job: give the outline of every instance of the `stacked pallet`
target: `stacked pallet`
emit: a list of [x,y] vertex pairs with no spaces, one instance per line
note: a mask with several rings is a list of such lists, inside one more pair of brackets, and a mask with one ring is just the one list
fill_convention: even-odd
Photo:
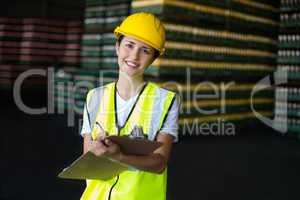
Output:
[[89,70],[77,68],[67,67],[63,67],[65,68],[60,69],[55,72],[55,89],[54,93],[55,97],[55,101],[57,108],[63,112],[63,110],[75,110],[77,114],[81,114],[86,100],[86,95],[88,91],[94,88],[107,84],[116,80],[118,75],[118,71],[104,70]]
[[[147,70],[147,79],[158,83],[164,87],[177,91],[182,97],[182,106],[180,122],[182,133],[191,134],[202,134],[194,130],[203,124],[212,127],[219,121],[224,124],[231,122],[237,127],[257,123],[253,110],[254,110],[266,117],[273,117],[273,102],[274,91],[271,87],[253,94],[253,89],[257,87],[257,82],[272,73],[276,67],[277,33],[278,25],[276,12],[278,11],[276,2],[264,0],[259,2],[244,0],[218,1],[199,1],[155,0],[151,1],[143,0],[132,1],[130,8],[129,1],[118,0],[107,3],[101,0],[87,0],[85,23],[85,33],[82,40],[81,63],[81,69],[71,73],[74,82],[83,84],[88,83],[86,88],[99,86],[99,73],[106,74],[106,79],[116,80],[117,59],[114,51],[115,39],[112,30],[130,13],[143,11],[155,13],[164,22],[166,29],[166,53],[154,62]],[[85,95],[88,89],[78,89],[79,93],[75,91],[73,86],[73,94],[78,100],[76,104],[82,109]],[[181,80],[175,84],[174,80]]]
[[[81,57],[80,68],[73,69],[67,68],[62,69],[56,73],[55,83],[57,88],[56,95],[56,101],[60,107],[64,106],[64,108],[73,109],[74,105],[79,111],[83,108],[87,91],[90,89],[104,84],[116,80],[118,70],[117,58],[115,52],[115,37],[113,33],[114,28],[120,24],[126,16],[128,16],[130,12],[130,0],[114,0],[110,1],[100,0],[86,0],[84,27],[85,31],[82,37],[81,46]],[[71,103],[67,101],[68,96],[74,100]],[[67,82],[70,85],[66,91],[66,86]],[[72,81],[71,86],[69,81],[70,77]],[[60,84],[64,85],[63,90],[61,88]]]
[[283,133],[289,133],[293,135],[297,135],[300,139],[300,100],[299,96],[300,92],[299,88],[300,84],[300,58],[299,60],[300,52],[300,33],[299,29],[300,25],[300,17],[299,13],[300,9],[300,1],[288,0],[282,0],[280,7],[280,30],[278,40],[279,40],[278,61],[278,65],[277,67],[281,78],[286,78],[285,82],[277,87],[276,92],[276,106],[275,115],[276,113],[277,127],[288,131]]
[[19,59],[21,43],[22,39],[22,31],[21,20],[15,19],[0,18],[0,25],[1,23],[0,30],[0,67],[1,72],[0,75],[0,83],[1,89],[5,88],[9,88],[13,84],[13,80],[17,77],[19,73],[27,69],[27,66],[21,66],[17,69],[15,66]]
[[[226,132],[226,126],[232,126],[234,130],[232,130],[233,132],[238,128],[248,127],[257,124],[257,120],[255,118],[254,111],[258,112],[265,117],[273,117],[274,101],[274,93],[273,88],[268,87],[268,88],[261,91],[252,96],[253,88],[257,85],[254,83],[239,83],[237,84],[233,82],[230,83],[222,82],[205,81],[200,83],[184,83],[164,82],[159,84],[166,88],[177,92],[181,96],[182,104],[179,123],[181,128],[181,134],[186,135],[203,135],[209,128],[210,134],[223,135],[231,135],[235,133]],[[220,128],[223,130],[215,130],[215,128]],[[268,85],[260,85],[263,87]],[[210,129],[214,127],[214,130]]]
[[[80,56],[80,44],[82,31],[81,22],[75,21],[64,21],[29,18],[18,19],[4,18],[0,18],[0,35],[1,39],[0,48],[1,53],[0,64],[1,75],[0,79],[2,88],[8,89],[12,87],[16,78],[23,72],[30,69],[46,69],[47,67],[63,65],[66,66],[79,66]],[[40,86],[46,84],[46,77],[40,77],[39,79],[35,78],[26,80],[25,85],[31,86],[33,85]]]
[[[201,1],[201,4],[196,1],[172,1],[168,0],[148,1],[137,0],[132,2],[133,12],[146,11],[152,12],[161,17],[165,24],[167,33],[166,54],[160,59],[155,62],[150,70],[150,74],[157,76],[169,75],[170,73],[179,74],[185,71],[187,67],[192,69],[195,76],[211,74],[217,76],[229,75],[238,76],[241,74],[249,76],[265,75],[273,71],[276,63],[276,47],[277,43],[275,39],[277,31],[276,13],[276,9],[272,6],[252,2],[253,4],[243,4],[245,1],[225,1],[222,3],[215,1]],[[205,2],[211,4],[209,7]]]
[[107,2],[103,0],[89,0],[86,2],[85,19],[85,32],[83,36],[82,45],[82,50],[81,54],[82,58],[81,66],[84,68],[94,68],[98,69],[100,68],[113,69],[117,69],[116,57],[115,50],[115,38],[113,32],[114,28],[120,24],[126,16],[128,16],[130,12],[130,1],[126,0],[116,0]]
[[[277,34],[278,25],[276,12],[278,11],[277,6],[274,2],[261,2],[242,0],[220,1],[211,1],[207,0],[201,1],[194,0],[187,1],[157,0],[151,1],[137,0],[132,2],[132,12],[146,11],[154,13],[162,19],[166,28],[166,53],[161,57],[148,69],[147,74],[157,81],[166,84],[173,80],[184,80],[174,88],[182,95],[181,89],[191,95],[189,99],[183,98],[180,124],[182,128],[182,133],[193,134],[201,134],[201,125],[210,127],[219,120],[234,123],[234,127],[243,126],[248,123],[257,123],[253,110],[255,110],[264,116],[273,117],[273,89],[269,88],[256,94],[252,98],[251,93],[257,82],[274,71],[276,66]],[[202,95],[202,88],[204,84],[205,91]]]

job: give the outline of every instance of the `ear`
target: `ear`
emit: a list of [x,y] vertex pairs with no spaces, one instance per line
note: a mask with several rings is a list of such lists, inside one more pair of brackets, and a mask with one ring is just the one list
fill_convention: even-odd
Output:
[[119,51],[120,45],[118,41],[115,43],[115,48],[117,56],[119,55]]
[[155,57],[153,54],[153,57],[149,65],[149,66],[159,57]]

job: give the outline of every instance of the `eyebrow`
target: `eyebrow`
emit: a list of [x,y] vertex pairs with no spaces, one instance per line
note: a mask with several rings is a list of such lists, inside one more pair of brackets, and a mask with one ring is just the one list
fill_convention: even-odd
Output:
[[[125,40],[125,42],[129,42],[131,44],[137,44],[133,41],[129,40]],[[150,51],[152,50],[150,48],[146,46],[142,46],[142,48],[146,49]]]

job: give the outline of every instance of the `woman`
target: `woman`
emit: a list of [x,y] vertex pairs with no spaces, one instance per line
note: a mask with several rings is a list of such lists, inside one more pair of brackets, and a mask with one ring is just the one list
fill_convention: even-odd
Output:
[[[119,76],[117,82],[108,84],[102,87],[96,88],[90,91],[87,96],[87,100],[84,112],[83,127],[81,133],[84,138],[84,153],[90,151],[97,156],[106,156],[126,164],[132,166],[132,169],[126,171],[108,181],[94,180],[87,180],[87,186],[81,198],[83,200],[105,200],[109,199],[114,200],[162,200],[166,199],[167,165],[171,150],[173,141],[177,141],[178,127],[178,102],[173,92],[161,88],[153,83],[144,81],[144,72],[151,63],[160,55],[164,52],[165,32],[163,25],[160,20],[150,13],[137,13],[131,15],[124,20],[120,26],[116,28],[114,32],[117,38],[115,47],[118,58],[119,72]],[[119,146],[105,137],[107,135],[128,135],[137,127],[146,135],[147,139],[159,141],[163,144],[150,155],[144,156],[129,155],[122,152]]]

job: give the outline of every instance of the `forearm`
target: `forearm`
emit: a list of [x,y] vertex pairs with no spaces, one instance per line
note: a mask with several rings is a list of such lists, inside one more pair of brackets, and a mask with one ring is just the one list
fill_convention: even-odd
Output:
[[[162,173],[166,167],[169,156],[171,150],[172,142],[172,137],[165,134],[157,136],[157,141],[162,143],[162,146],[160,147],[150,155],[144,156],[131,155],[123,153],[118,145],[114,143],[108,139],[92,141],[90,137],[86,136],[84,138],[84,152],[89,150],[97,156],[101,156],[104,155],[112,158],[118,161],[136,168],[140,170],[146,171],[154,173]],[[93,144],[88,144],[91,142]]]
[[90,134],[84,134],[83,145],[83,154],[87,153],[88,152],[90,148],[91,138]]
[[132,166],[138,169],[155,173],[162,173],[166,167],[167,165],[167,161],[168,161],[172,146],[173,139],[171,135],[165,134],[158,134],[157,139],[157,141],[162,143],[162,146],[156,150],[153,154],[146,156],[138,156],[125,154],[121,152],[120,153],[115,159],[120,161],[121,162]]
[[146,171],[154,173],[162,173],[166,167],[167,163],[163,156],[157,153],[154,153],[150,155],[146,156],[127,155],[122,153],[121,153],[119,157],[117,158],[116,159],[121,162],[127,164],[136,168],[140,170]]

